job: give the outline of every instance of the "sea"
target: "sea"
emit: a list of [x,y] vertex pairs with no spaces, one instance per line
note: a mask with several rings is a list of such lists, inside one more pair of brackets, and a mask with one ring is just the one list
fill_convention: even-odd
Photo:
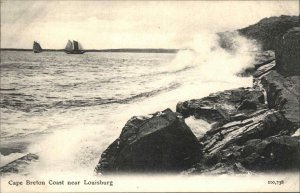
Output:
[[[27,176],[48,174],[54,176],[59,174],[64,175],[77,175],[81,172],[92,176],[102,153],[120,134],[123,127],[132,116],[145,116],[169,108],[175,112],[177,102],[204,97],[214,92],[241,87],[247,87],[252,85],[252,77],[239,77],[235,75],[235,70],[245,68],[251,61],[243,54],[229,53],[219,48],[207,52],[199,51],[184,50],[177,53],[150,53],[92,52],[76,55],[69,55],[62,52],[44,52],[37,54],[27,51],[1,51],[1,145],[0,149],[2,166],[29,153],[33,153],[39,155],[39,160],[29,165],[24,172]],[[200,137],[210,128],[210,124],[190,117],[185,120],[196,136]]]

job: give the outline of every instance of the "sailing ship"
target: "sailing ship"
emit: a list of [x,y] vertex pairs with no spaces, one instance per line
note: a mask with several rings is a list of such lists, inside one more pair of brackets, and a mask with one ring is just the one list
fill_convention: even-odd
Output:
[[69,40],[68,40],[67,44],[65,48],[65,52],[68,54],[82,54],[84,53],[83,48],[79,42],[74,40],[73,41],[73,42]]
[[34,53],[38,53],[42,52],[42,49],[39,43],[35,41],[33,43],[33,51]]

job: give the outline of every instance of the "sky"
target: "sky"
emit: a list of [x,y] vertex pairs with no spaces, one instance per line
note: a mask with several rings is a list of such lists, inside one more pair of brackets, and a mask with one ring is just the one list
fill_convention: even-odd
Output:
[[62,0],[52,1],[39,0],[33,1],[1,0],[1,48],[32,48],[32,44],[35,40],[39,42],[43,48],[54,49],[61,49],[65,47],[68,39],[80,41],[85,49],[135,48],[184,48],[196,36],[205,32],[214,32],[238,29],[253,24],[266,17],[285,15],[299,15],[299,5],[297,0],[293,1],[79,1]]

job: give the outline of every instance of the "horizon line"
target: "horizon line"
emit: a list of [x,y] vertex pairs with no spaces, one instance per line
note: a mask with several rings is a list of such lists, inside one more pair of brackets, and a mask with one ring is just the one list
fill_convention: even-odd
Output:
[[[168,48],[113,48],[111,49],[83,49],[83,51],[88,52],[144,52],[161,53],[176,53],[180,50],[188,50],[186,49]],[[31,51],[34,49],[26,48],[0,48],[1,51]],[[43,49],[41,50],[46,52],[49,51],[63,51],[66,49]]]

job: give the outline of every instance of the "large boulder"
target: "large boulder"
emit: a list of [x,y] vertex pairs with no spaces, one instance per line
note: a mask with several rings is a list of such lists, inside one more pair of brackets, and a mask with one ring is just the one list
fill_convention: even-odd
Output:
[[132,117],[123,128],[119,138],[114,142],[104,151],[98,164],[95,169],[97,173],[108,174],[106,173],[139,172],[179,172],[190,167],[201,158],[201,146],[195,136],[190,129],[185,123],[183,119],[169,109],[155,114],[151,117]]
[[214,123],[214,128],[224,124],[228,122],[233,121],[244,119],[250,114],[258,110],[265,108],[264,101],[264,95],[262,91],[251,89],[253,88],[238,88],[240,89],[228,90],[211,94],[208,96],[201,99],[195,99],[183,102],[179,102],[176,107],[176,111],[182,114],[184,117],[193,116],[198,119],[202,119],[210,123]]
[[282,170],[287,171],[294,171],[299,169],[300,161],[300,143],[299,138],[287,136],[282,136],[278,137],[270,137],[264,140],[256,139],[251,140],[246,143],[245,146],[241,152],[241,161],[243,165],[247,168],[252,170],[265,171],[278,171]]
[[300,76],[294,76],[284,77],[274,70],[272,70],[260,77],[260,84],[262,88],[266,91],[268,107],[277,109],[282,111],[287,119],[292,122],[299,127],[300,125],[300,110],[299,106],[300,98]]
[[285,76],[287,76],[300,75],[300,27],[295,27],[291,29],[285,34],[283,36],[278,42],[279,42],[276,48],[276,68],[279,73]]

